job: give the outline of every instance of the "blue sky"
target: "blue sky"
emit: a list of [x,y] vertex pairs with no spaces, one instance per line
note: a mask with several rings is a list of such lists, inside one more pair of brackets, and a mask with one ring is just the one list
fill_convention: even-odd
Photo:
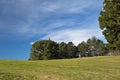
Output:
[[85,41],[93,36],[95,36],[100,39],[106,42],[99,27],[98,19],[99,15],[99,12],[102,10],[103,0],[0,0],[0,59],[4,59],[21,60],[26,60],[29,58],[30,52],[31,44],[38,40],[50,39],[55,41],[58,42],[63,42],[61,41],[67,42],[71,41],[76,45],[82,41]]

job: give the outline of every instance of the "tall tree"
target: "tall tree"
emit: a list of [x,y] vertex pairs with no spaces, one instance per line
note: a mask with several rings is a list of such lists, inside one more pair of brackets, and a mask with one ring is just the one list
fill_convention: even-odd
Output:
[[116,51],[120,51],[120,0],[104,0],[104,1],[103,5],[104,3],[103,9],[100,13],[99,21],[100,27],[103,31],[103,34],[108,42],[107,46],[108,46],[110,50]]
[[38,41],[33,44],[31,50],[30,60],[36,60],[49,59],[53,59],[58,58],[58,44],[56,42],[49,40],[40,40],[42,41]]
[[68,42],[67,47],[67,58],[73,58],[77,52],[77,48],[76,47],[72,42]]
[[59,45],[59,58],[67,58],[67,44],[63,42],[62,41]]
[[107,47],[106,49],[106,44],[102,41],[96,38],[97,37],[93,37],[87,40],[87,44],[89,48],[88,49],[89,53],[91,53],[91,56],[98,55],[102,55],[100,56],[107,54],[108,52]]
[[77,49],[78,47],[78,52],[83,56],[85,56],[85,53],[88,52],[88,46],[84,41],[82,42],[79,44],[78,43]]
[[93,37],[87,40],[88,50],[89,48],[88,52],[89,50],[90,56],[93,56],[97,54],[97,47],[98,47],[97,43],[97,39],[94,35]]
[[107,54],[108,53],[108,49],[106,48],[106,44],[104,44],[104,42],[98,39],[97,42],[97,51],[99,56],[103,56]]

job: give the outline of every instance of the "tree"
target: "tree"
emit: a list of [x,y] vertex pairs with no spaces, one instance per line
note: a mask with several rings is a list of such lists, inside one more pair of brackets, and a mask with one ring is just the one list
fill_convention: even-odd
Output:
[[63,42],[62,41],[59,45],[59,58],[67,58],[67,44]]
[[40,40],[42,41],[38,41],[33,44],[31,50],[30,60],[37,60],[50,59],[54,59],[58,58],[58,44],[56,42],[49,40]]
[[33,44],[31,49],[30,56],[29,60],[38,60],[53,59],[60,59],[73,58],[77,57],[80,53],[82,57],[83,56],[91,56],[97,53],[97,50],[102,57],[103,54],[104,56],[107,51],[106,45],[103,43],[104,42],[100,40],[95,37],[93,37],[89,39],[88,38],[87,42],[84,42],[84,41],[80,43],[77,47],[72,43],[74,42],[68,42],[67,44],[63,42],[59,43],[59,44],[49,39],[50,40],[41,40],[37,41]]
[[82,42],[79,44],[78,43],[77,49],[78,47],[78,52],[83,56],[84,54],[84,57],[86,52],[87,54],[88,50],[88,46],[84,41]]
[[105,45],[104,42],[100,40],[95,37],[93,37],[87,40],[88,49],[89,53],[92,53],[90,54],[91,56],[98,55],[102,55],[100,56],[106,55],[108,51],[106,47],[106,43]]
[[107,54],[108,53],[108,49],[106,48],[106,44],[104,44],[104,42],[98,39],[97,42],[97,51],[99,56],[103,56]]
[[77,52],[77,48],[76,47],[72,42],[68,42],[67,47],[67,58],[73,58]]
[[92,45],[93,46],[96,47],[97,45],[97,39],[94,35],[93,37],[88,39],[87,41],[87,45],[88,45],[90,49]]
[[108,42],[107,47],[111,50],[115,51],[119,51],[120,53],[120,0],[104,0],[104,1],[103,5],[104,3],[103,9],[100,13],[99,21],[100,27],[103,31],[103,34]]
[[93,37],[87,40],[87,41],[88,48],[89,56],[93,56],[98,54],[97,49],[98,45],[97,44],[97,39],[94,35]]

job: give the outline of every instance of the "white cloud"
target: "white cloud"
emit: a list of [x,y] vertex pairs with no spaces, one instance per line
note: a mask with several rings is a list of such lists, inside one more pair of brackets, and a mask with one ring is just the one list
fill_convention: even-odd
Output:
[[102,32],[96,29],[75,29],[71,30],[73,29],[69,29],[67,30],[63,30],[54,32],[42,38],[45,39],[52,38],[50,39],[58,42],[63,42],[61,41],[66,42],[72,41],[75,45],[79,45],[77,44],[83,41],[86,41],[87,39],[93,37],[91,36],[96,36],[98,38],[102,38],[103,37],[101,33]]
[[[68,31],[69,30],[78,24],[77,25],[77,27],[83,25],[80,23],[74,22],[71,17],[78,18],[77,17],[81,18],[83,16],[76,16],[74,17],[74,14],[77,13],[81,14],[81,13],[85,12],[87,13],[86,9],[94,9],[96,5],[98,8],[98,5],[97,4],[101,1],[91,0],[49,0],[51,1],[47,0],[21,0],[15,1],[17,0],[12,0],[12,2],[8,0],[1,0],[5,3],[3,4],[2,5],[3,9],[5,9],[4,16],[5,14],[8,18],[10,15],[9,21],[6,17],[3,19],[7,19],[4,21],[2,18],[2,25],[0,23],[0,26],[5,26],[4,27],[4,29],[1,29],[2,31],[8,29],[9,29],[8,32],[3,31],[5,32],[2,34],[6,34],[9,35],[8,33],[19,36],[23,36],[27,38],[30,36],[36,36],[44,34],[44,33],[49,34],[53,32],[53,34],[56,33],[63,31],[63,32],[66,31],[66,27]],[[70,15],[69,14],[73,16],[68,17],[67,20],[62,16]],[[73,36],[79,36],[80,38],[80,35],[75,34],[71,34],[67,37]],[[57,18],[52,21],[52,17],[53,19],[54,17],[58,17],[58,18]],[[68,36],[65,36],[69,33],[66,33],[66,35],[61,35],[66,37]],[[57,29],[55,28],[64,28],[62,29]],[[49,19],[50,22],[46,23]],[[64,18],[60,18],[58,16],[60,16]],[[2,10],[0,11],[1,13],[2,11]],[[76,33],[76,31],[73,32]],[[10,5],[5,5],[8,4]],[[13,24],[15,25],[10,25]],[[12,20],[11,18],[12,16]],[[61,34],[57,34],[59,35]],[[55,29],[57,30],[54,30]]]
[[[39,39],[48,39],[50,38],[55,41],[60,42],[62,41],[67,42],[72,41],[76,45],[82,41],[86,41],[87,39],[93,37],[91,36],[96,36],[98,38],[103,39],[103,36],[100,30],[97,22],[97,18],[95,17],[99,16],[95,13],[89,12],[90,10],[91,9],[95,10],[96,9],[100,8],[100,2],[102,2],[103,1],[91,0],[55,0],[54,2],[52,1],[46,1],[42,2],[39,4],[34,5],[32,9],[33,9],[34,12],[29,16],[29,20],[32,20],[28,23],[28,27],[25,28],[26,33],[31,34],[36,36],[41,35],[44,33],[47,35]],[[82,13],[87,13],[87,15],[83,18],[83,16],[81,16]],[[74,14],[75,14],[79,12],[80,16],[76,16],[74,18]],[[69,17],[67,18],[63,16],[70,15],[72,14],[73,15]],[[37,23],[39,25],[32,25],[35,24],[37,20],[38,21],[41,23]],[[76,18],[79,17],[80,19]],[[89,13],[89,15],[88,17],[88,13]],[[24,32],[24,27],[23,30]],[[61,18],[62,17],[64,18]]]
[[73,0],[75,1],[71,0],[57,0],[53,2],[46,2],[42,3],[42,10],[48,12],[64,13],[79,13],[84,12],[86,8],[88,8],[92,5],[95,3],[92,3],[96,1],[91,2],[93,1],[88,0],[90,1],[86,0]]
[[30,42],[30,45],[32,45],[36,42]]
[[59,29],[63,29],[62,30],[66,28],[67,26],[70,27],[68,26],[72,26],[78,23],[74,22],[74,20],[70,19],[66,20],[54,20],[52,21],[51,19],[49,23],[49,19],[47,23],[47,19],[45,23],[44,21],[42,24],[35,23],[37,24],[35,26],[31,25],[34,23],[30,21],[30,23],[28,24],[22,24],[22,26],[21,27],[16,29],[18,34],[29,37],[36,36],[44,34],[50,34],[50,33],[55,31],[56,29],[58,32]]

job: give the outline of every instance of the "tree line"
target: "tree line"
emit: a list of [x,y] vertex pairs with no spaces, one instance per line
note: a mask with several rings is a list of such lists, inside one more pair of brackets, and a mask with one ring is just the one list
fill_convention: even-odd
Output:
[[93,56],[97,55],[102,56],[107,54],[109,50],[110,55],[120,55],[120,0],[104,0],[103,4],[103,9],[100,13],[99,20],[100,27],[102,30],[103,34],[105,37],[108,43],[106,44],[102,43],[104,42],[100,40],[93,37],[89,39],[85,42],[84,41],[80,43],[76,46],[72,42],[64,43],[66,42],[57,43],[51,40],[42,40],[35,42],[32,46],[29,60],[35,60],[52,59],[62,59],[78,57],[82,56],[84,57],[89,56]]
[[106,55],[106,54],[108,51],[107,47],[106,49],[106,44],[101,40],[100,40],[95,37],[93,37],[89,39],[86,42],[84,41],[80,43],[76,46],[72,43],[74,42],[70,42],[66,43],[64,42],[58,43],[54,41],[50,40],[41,40],[37,41],[33,44],[31,49],[30,56],[29,60],[38,60],[53,59],[66,59],[71,58],[82,57],[97,56],[101,56]]

